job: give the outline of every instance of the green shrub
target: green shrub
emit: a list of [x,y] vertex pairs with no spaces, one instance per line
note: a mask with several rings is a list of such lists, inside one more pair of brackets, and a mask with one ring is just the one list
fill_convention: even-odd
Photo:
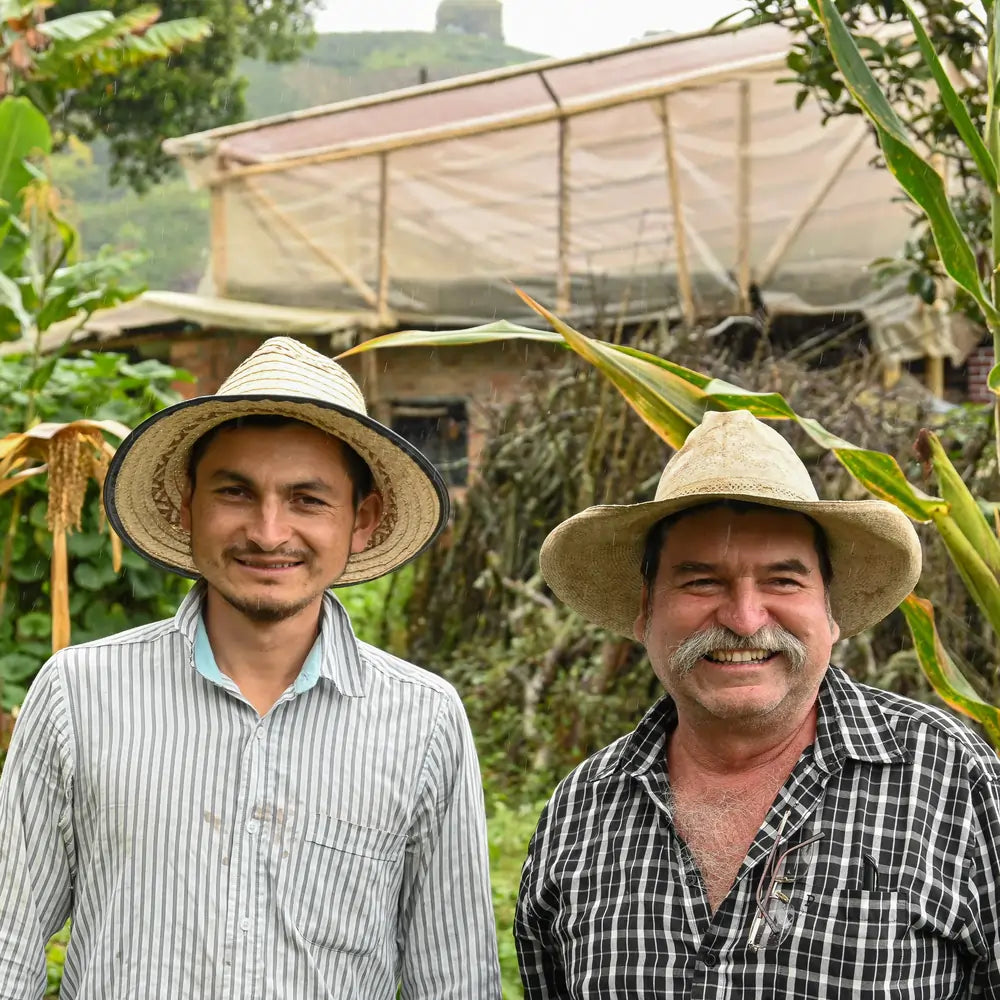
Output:
[[[117,420],[131,427],[178,397],[170,385],[182,375],[170,367],[153,360],[133,364],[124,354],[85,354],[77,359],[58,359],[42,389],[32,394],[27,387],[34,367],[29,358],[7,358],[0,360],[0,397],[7,402],[0,414],[0,436],[24,430],[32,403],[37,420],[63,423],[82,418]],[[46,526],[46,484],[43,477],[34,477],[0,498],[0,548],[9,544],[10,560],[8,589],[0,612],[0,711],[20,704],[34,675],[51,653],[51,630],[49,566],[53,543]],[[189,581],[157,569],[133,552],[125,550],[121,574],[113,570],[108,529],[102,523],[97,484],[90,483],[79,532],[71,533],[68,540],[72,642],[83,642],[172,615],[190,585]]]

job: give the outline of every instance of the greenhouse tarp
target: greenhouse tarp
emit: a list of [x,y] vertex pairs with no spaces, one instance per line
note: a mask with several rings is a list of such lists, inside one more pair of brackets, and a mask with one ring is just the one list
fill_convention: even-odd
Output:
[[904,290],[905,280],[877,283],[871,262],[896,255],[910,236],[913,214],[889,173],[873,165],[878,152],[869,128],[856,116],[823,121],[814,101],[794,109],[796,88],[783,82],[791,36],[774,25],[736,32],[656,38],[574,60],[549,60],[188,136],[166,143],[195,181],[212,189],[212,262],[201,291],[210,296],[338,312],[368,313],[378,325],[485,322],[498,316],[519,320],[525,312],[514,285],[570,316],[623,313],[724,316],[747,307],[752,285],[772,312],[812,313],[864,310],[877,340],[898,358],[961,353],[966,349]]

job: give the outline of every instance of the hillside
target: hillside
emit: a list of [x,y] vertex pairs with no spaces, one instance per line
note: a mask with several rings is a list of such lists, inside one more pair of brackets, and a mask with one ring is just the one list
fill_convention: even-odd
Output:
[[[394,89],[536,59],[540,56],[484,38],[447,32],[368,32],[360,33],[319,35],[315,46],[298,62],[282,65],[247,60],[242,68],[248,82],[246,93],[250,119],[263,117]],[[54,172],[75,203],[73,214],[80,227],[85,250],[92,253],[104,245],[149,253],[137,276],[151,287],[193,291],[206,265],[209,238],[207,194],[191,191],[182,176],[162,183],[141,197],[124,187],[111,188],[106,181],[105,153],[98,143],[92,151],[78,150],[58,157]]]
[[511,47],[487,38],[450,33],[408,32],[369,32],[321,35],[312,50],[294,64],[277,65],[248,60],[242,69],[248,81],[246,96],[252,119],[410,86],[429,80],[437,80],[538,59],[540,55]]

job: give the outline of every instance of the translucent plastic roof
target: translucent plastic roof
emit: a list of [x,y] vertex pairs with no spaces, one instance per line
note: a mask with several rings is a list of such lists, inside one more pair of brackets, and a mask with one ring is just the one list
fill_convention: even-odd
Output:
[[165,146],[212,195],[212,266],[203,290],[214,295],[281,305],[338,310],[371,310],[383,326],[524,317],[515,284],[570,316],[595,310],[717,316],[741,310],[754,284],[773,310],[806,312],[863,309],[875,324],[892,323],[897,356],[924,354],[916,304],[897,286],[875,287],[868,264],[898,252],[909,235],[911,216],[890,174],[871,165],[878,150],[865,124],[854,116],[823,123],[812,102],[794,110],[795,88],[781,83],[790,39],[781,28],[765,26],[737,32],[653,39],[581,59],[539,62],[173,139]]

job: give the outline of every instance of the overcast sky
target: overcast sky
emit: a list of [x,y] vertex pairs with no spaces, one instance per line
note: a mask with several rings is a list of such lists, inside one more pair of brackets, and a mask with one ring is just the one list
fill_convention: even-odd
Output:
[[[508,44],[546,55],[565,57],[625,44],[652,30],[694,31],[709,27],[718,19],[743,8],[741,0],[504,0],[504,34]],[[385,30],[433,30],[438,0],[328,0],[327,10],[317,18],[318,31],[339,32]]]

